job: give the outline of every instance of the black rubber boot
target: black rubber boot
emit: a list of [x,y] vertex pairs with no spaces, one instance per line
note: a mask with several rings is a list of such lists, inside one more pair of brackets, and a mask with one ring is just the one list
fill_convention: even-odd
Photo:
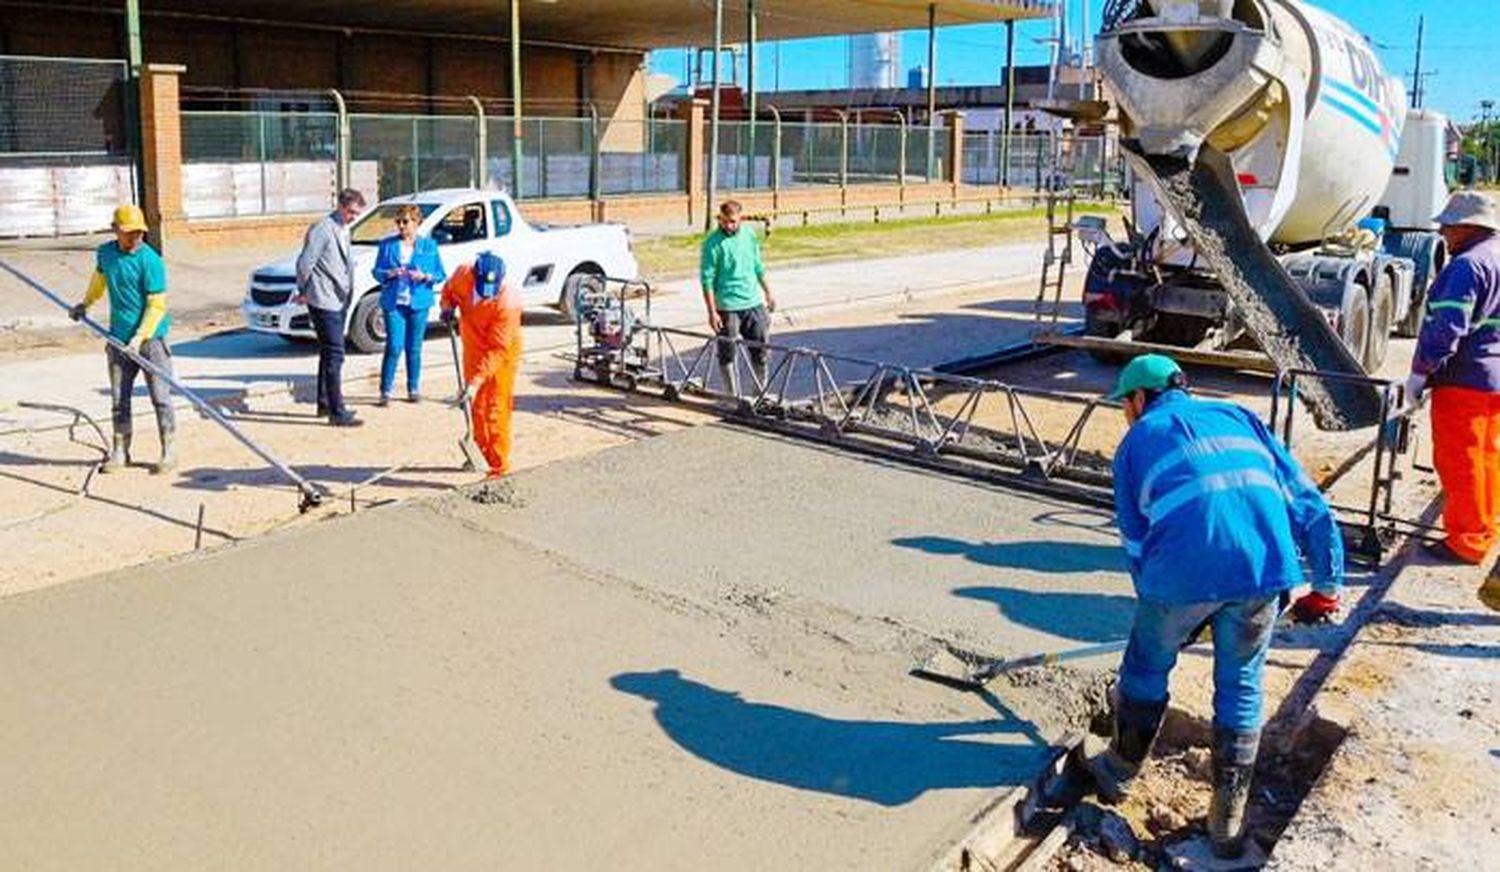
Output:
[[1209,835],[1213,854],[1220,859],[1236,859],[1244,855],[1246,832],[1246,814],[1259,741],[1259,732],[1241,733],[1215,728],[1212,752],[1213,793],[1208,820]]
[[1150,703],[1135,701],[1116,693],[1116,701],[1112,739],[1107,745],[1097,737],[1086,737],[1076,753],[1076,762],[1093,778],[1099,798],[1108,804],[1117,804],[1128,796],[1130,785],[1149,755],[1165,715],[1168,702]]

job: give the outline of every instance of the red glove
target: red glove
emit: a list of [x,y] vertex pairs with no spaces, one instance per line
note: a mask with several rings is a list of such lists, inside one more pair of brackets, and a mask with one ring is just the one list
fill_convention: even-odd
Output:
[[1327,622],[1339,611],[1340,601],[1337,596],[1330,596],[1314,591],[1297,599],[1292,608],[1293,622],[1307,624]]

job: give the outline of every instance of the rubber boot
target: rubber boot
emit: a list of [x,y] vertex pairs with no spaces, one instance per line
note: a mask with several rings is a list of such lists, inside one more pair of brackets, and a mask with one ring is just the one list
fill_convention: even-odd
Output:
[[161,453],[159,461],[152,469],[152,474],[157,475],[168,473],[174,470],[178,464],[175,449],[175,432],[167,429],[159,429],[161,448]]
[[1166,712],[1167,701],[1148,703],[1132,700],[1117,693],[1112,738],[1107,744],[1100,737],[1088,736],[1075,753],[1075,760],[1093,780],[1100,799],[1108,804],[1117,804],[1128,796],[1131,782],[1139,773],[1153,746]]
[[1259,741],[1259,733],[1238,733],[1216,728],[1212,751],[1213,793],[1208,820],[1209,835],[1213,854],[1220,859],[1236,859],[1244,855],[1246,832],[1246,813]]
[[99,472],[106,474],[113,473],[124,469],[128,466],[131,440],[131,434],[116,432],[113,435],[112,447],[108,456],[99,468]]

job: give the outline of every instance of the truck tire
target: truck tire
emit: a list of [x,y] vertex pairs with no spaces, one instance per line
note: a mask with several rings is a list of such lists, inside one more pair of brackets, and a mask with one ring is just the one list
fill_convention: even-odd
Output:
[[1370,296],[1362,283],[1350,282],[1343,290],[1340,308],[1339,327],[1338,331],[1339,337],[1353,357],[1363,365],[1367,358],[1370,334]]
[[1361,359],[1366,371],[1372,375],[1378,373],[1387,355],[1394,316],[1394,299],[1392,278],[1389,273],[1382,271],[1376,278],[1374,286],[1370,293],[1370,318],[1365,356]]
[[1182,314],[1158,312],[1151,327],[1139,336],[1143,341],[1164,345],[1186,348],[1195,347],[1203,341],[1212,325],[1208,319]]
[[[1092,309],[1086,308],[1084,319],[1084,335],[1090,337],[1108,339],[1113,339],[1122,331],[1119,322],[1102,320]],[[1090,348],[1086,351],[1092,359],[1099,363],[1112,366],[1122,365],[1132,357],[1127,353]]]
[[581,290],[598,288],[602,274],[587,267],[579,267],[566,277],[557,307],[570,323],[577,323],[578,316],[577,296]]
[[372,292],[365,295],[355,304],[347,331],[347,344],[359,353],[375,353],[383,350],[386,336],[386,327],[383,313],[379,304],[379,292]]
[[1404,316],[1394,329],[1395,335],[1406,338],[1415,338],[1419,333],[1425,314],[1427,290],[1446,264],[1447,256],[1445,244],[1437,233],[1425,231],[1409,231],[1390,235],[1386,240],[1385,249],[1387,253],[1412,260],[1414,267],[1411,296],[1408,308]]

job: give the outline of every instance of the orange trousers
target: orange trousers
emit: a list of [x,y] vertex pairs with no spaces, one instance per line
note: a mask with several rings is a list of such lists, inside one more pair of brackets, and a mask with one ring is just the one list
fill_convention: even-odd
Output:
[[475,441],[489,463],[491,476],[505,475],[510,471],[509,459],[512,444],[511,419],[514,406],[514,387],[521,360],[519,354],[508,355],[495,375],[482,385],[476,395],[472,408]]
[[1434,389],[1432,399],[1432,418],[1434,462],[1445,497],[1443,516],[1447,545],[1460,558],[1476,564],[1481,562],[1500,537],[1496,524],[1500,519],[1500,394],[1461,387],[1446,386]]

